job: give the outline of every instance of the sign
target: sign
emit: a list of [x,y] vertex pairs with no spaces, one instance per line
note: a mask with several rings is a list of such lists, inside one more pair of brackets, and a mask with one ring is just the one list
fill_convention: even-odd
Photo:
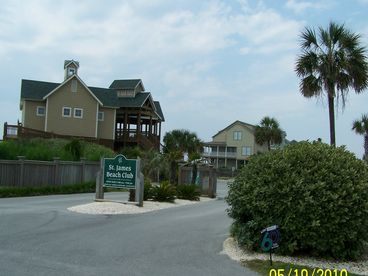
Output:
[[278,227],[277,225],[273,225],[262,230],[261,233],[261,247],[263,251],[267,252],[271,250],[279,247],[280,236],[280,232]]
[[118,155],[114,158],[104,158],[103,163],[103,186],[107,187],[136,189],[137,171],[137,160],[133,159],[126,159],[124,155]]

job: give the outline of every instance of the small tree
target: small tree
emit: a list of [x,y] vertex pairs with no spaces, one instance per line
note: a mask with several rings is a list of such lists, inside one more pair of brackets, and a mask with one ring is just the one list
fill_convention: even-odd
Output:
[[357,134],[364,135],[364,154],[363,159],[368,162],[368,114],[363,114],[360,120],[355,120],[353,123],[352,131],[353,129]]
[[82,155],[83,151],[83,147],[81,143],[78,139],[73,139],[73,140],[66,144],[65,146],[65,150],[71,154],[73,161],[80,161],[80,159]]
[[261,145],[267,143],[268,149],[270,152],[271,148],[271,144],[280,144],[282,141],[282,130],[279,126],[278,122],[275,118],[271,118],[266,116],[261,120],[260,125],[256,126],[255,133],[255,138],[257,143]]

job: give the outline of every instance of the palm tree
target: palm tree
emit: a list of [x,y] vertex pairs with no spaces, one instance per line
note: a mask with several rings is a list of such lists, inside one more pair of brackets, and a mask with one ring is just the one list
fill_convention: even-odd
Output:
[[201,141],[196,134],[187,130],[173,130],[173,131],[166,133],[163,139],[164,145],[164,152],[170,164],[170,182],[174,184],[177,182],[177,171],[178,161],[183,159],[184,153],[188,153],[190,156],[196,152],[200,152],[202,145]]
[[363,159],[367,161],[368,161],[368,114],[364,114],[363,116],[362,114],[361,120],[355,120],[353,123],[352,131],[353,129],[357,134],[364,135],[364,154]]
[[306,98],[322,96],[325,92],[328,101],[330,128],[330,144],[335,146],[336,142],[335,137],[335,98],[337,107],[340,99],[342,102],[342,108],[345,108],[345,102],[348,91],[352,89],[358,94],[368,87],[368,66],[366,53],[366,49],[360,45],[360,35],[353,33],[342,25],[331,22],[326,30],[319,27],[318,37],[313,28],[306,28],[301,34],[301,44],[302,54],[298,57],[295,70],[297,74],[301,79],[300,84],[300,91]]
[[270,152],[271,148],[271,144],[280,144],[282,141],[282,130],[279,126],[279,124],[277,120],[266,116],[261,120],[260,125],[256,126],[255,133],[255,138],[257,143],[261,145],[262,145],[267,142],[268,149]]

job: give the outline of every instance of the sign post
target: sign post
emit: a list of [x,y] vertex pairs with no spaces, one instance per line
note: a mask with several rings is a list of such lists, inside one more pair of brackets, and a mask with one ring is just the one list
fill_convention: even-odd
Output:
[[270,263],[272,267],[272,250],[279,247],[280,237],[280,233],[279,229],[277,225],[273,225],[262,230],[261,233],[261,249],[266,252],[270,251]]
[[104,196],[103,193],[103,187],[122,188],[132,189],[136,189],[136,195],[135,199],[138,206],[143,207],[143,199],[144,179],[143,175],[140,171],[140,159],[128,159],[123,155],[118,155],[114,158],[107,158],[101,159],[101,170],[98,174],[96,181],[96,200],[103,200]]

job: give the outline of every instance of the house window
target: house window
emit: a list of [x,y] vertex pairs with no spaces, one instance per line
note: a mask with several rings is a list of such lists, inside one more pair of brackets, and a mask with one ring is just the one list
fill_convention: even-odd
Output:
[[79,108],[74,108],[74,117],[77,118],[83,118],[83,109]]
[[68,76],[70,76],[74,75],[76,71],[75,68],[68,68]]
[[37,106],[37,114],[36,112],[37,116],[45,116],[45,107],[41,106]]
[[104,112],[98,112],[98,121],[104,121]]
[[69,107],[63,107],[62,112],[62,116],[65,117],[71,117],[71,108]]
[[240,131],[234,131],[233,134],[233,140],[235,140],[240,141],[242,138],[242,132]]
[[73,79],[71,85],[71,91],[73,92],[77,92],[77,80]]
[[252,154],[251,149],[251,147],[242,147],[242,155],[245,156],[250,156]]

